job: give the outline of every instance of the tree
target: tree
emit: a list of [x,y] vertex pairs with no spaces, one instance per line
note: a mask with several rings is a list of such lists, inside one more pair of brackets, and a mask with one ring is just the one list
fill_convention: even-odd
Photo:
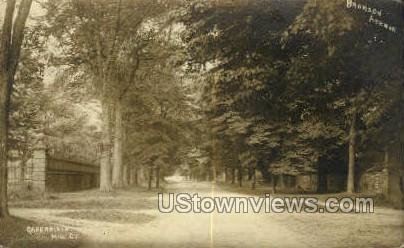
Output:
[[13,20],[16,3],[16,0],[9,0],[7,2],[1,36],[0,59],[0,188],[0,217],[7,217],[9,214],[7,204],[7,165],[8,143],[8,136],[9,116],[10,102],[14,84],[14,78],[17,68],[22,44],[24,37],[24,27],[30,11],[32,0],[23,0],[18,7],[18,12],[16,18]]
[[[238,158],[238,154],[244,154],[236,163],[237,169],[253,160],[266,179],[271,180],[271,175],[310,173],[339,164],[347,164],[346,168],[341,166],[337,170],[347,171],[348,193],[353,191],[355,167],[364,148],[359,146],[367,136],[368,130],[386,125],[379,122],[391,114],[391,103],[388,96],[391,88],[397,88],[399,57],[394,55],[394,48],[398,46],[397,33],[386,31],[370,23],[366,17],[349,13],[345,1],[314,0],[292,5],[268,1],[229,1],[213,2],[191,1],[182,20],[187,28],[183,37],[188,49],[190,69],[204,71],[206,84],[202,106],[209,121],[213,135],[209,137],[225,140],[221,145],[231,147],[230,157]],[[391,13],[398,7],[396,2],[383,9]],[[382,68],[376,61],[385,61],[387,66]],[[392,22],[399,23],[398,16]],[[387,2],[382,0],[379,7]]]
[[[120,188],[123,184],[122,143],[122,112],[124,107],[122,102],[126,93],[136,79],[135,75],[143,62],[149,60],[147,47],[157,33],[154,29],[158,21],[156,17],[166,13],[170,8],[171,2],[161,1],[127,1],[123,0],[111,2],[97,1],[96,3],[76,0],[48,3],[48,20],[51,24],[50,33],[58,38],[60,45],[68,50],[62,59],[62,63],[72,66],[88,74],[88,80],[93,91],[101,103],[102,107],[103,139],[101,147],[101,191],[111,191],[113,186]],[[111,163],[113,155],[113,168]]]
[[[293,40],[290,44],[295,44],[299,41],[307,41],[308,45],[300,47],[300,51],[296,54],[290,75],[296,74],[293,79],[306,89],[298,88],[300,92],[305,92],[300,101],[311,108],[304,114],[309,117],[315,115],[319,121],[323,121],[329,125],[333,124],[346,133],[342,136],[348,152],[347,181],[347,192],[351,193],[355,192],[355,174],[358,155],[361,151],[359,141],[364,137],[366,129],[373,125],[365,119],[370,116],[377,119],[381,117],[382,109],[389,105],[386,94],[389,90],[391,83],[396,81],[399,76],[398,69],[400,58],[393,53],[398,44],[397,35],[375,27],[363,16],[358,15],[354,16],[349,14],[344,1],[309,1],[302,12],[290,28],[289,35],[297,34],[298,38]],[[384,11],[393,13],[398,4],[392,2],[382,1],[378,6],[383,7]],[[298,78],[311,79],[311,86]],[[399,23],[398,16],[393,14],[392,22]],[[310,74],[301,69],[311,67]],[[313,95],[312,101],[307,101],[307,95]],[[384,66],[380,68],[379,61],[384,61]]]
[[125,113],[128,117],[124,124],[128,130],[127,144],[125,146],[126,161],[136,165],[136,170],[143,167],[148,173],[148,181],[149,189],[152,185],[152,180],[155,179],[156,187],[160,187],[160,179],[175,172],[179,165],[183,163],[186,152],[188,148],[190,138],[192,135],[187,125],[189,118],[189,105],[187,104],[186,89],[182,86],[181,77],[174,72],[175,66],[170,65],[170,60],[158,63],[153,67],[141,69],[142,74],[150,75],[143,80],[141,84],[135,86],[136,91],[128,92],[128,97],[125,106],[138,106],[135,108],[126,108]]
[[15,77],[15,82],[11,99],[9,134],[9,150],[14,159],[18,159],[21,161],[20,174],[20,178],[23,182],[27,161],[31,158],[34,149],[43,137],[42,132],[42,118],[45,104],[47,97],[44,90],[43,79],[43,74],[45,66],[43,62],[43,53],[44,43],[42,37],[42,26],[36,25],[26,28],[26,38],[23,44],[19,67]]
[[[206,86],[204,90],[204,103],[203,107],[211,123],[213,134],[220,140],[228,140],[223,144],[233,151],[230,156],[235,161],[233,166],[243,172],[243,164],[248,168],[254,167],[254,162],[265,177],[268,175],[268,167],[271,162],[269,158],[276,158],[276,154],[280,148],[281,131],[288,133],[287,127],[272,133],[271,126],[280,127],[287,125],[291,112],[284,102],[289,93],[285,91],[285,73],[287,66],[287,51],[282,50],[281,41],[281,33],[293,19],[301,5],[277,5],[267,1],[244,2],[240,1],[230,2],[224,1],[215,3],[204,3],[198,2],[190,5],[184,21],[187,28],[184,38],[189,50],[191,68],[211,67],[205,70],[206,78]],[[251,154],[255,159],[238,159],[238,154]]]

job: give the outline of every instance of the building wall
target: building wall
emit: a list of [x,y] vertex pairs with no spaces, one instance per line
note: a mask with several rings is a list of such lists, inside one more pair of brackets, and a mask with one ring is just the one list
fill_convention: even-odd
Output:
[[404,139],[403,139],[399,146],[397,146],[395,150],[393,150],[391,157],[391,165],[389,168],[388,193],[387,197],[394,207],[404,209]]
[[67,171],[48,171],[46,175],[46,192],[70,192],[89,189],[94,188],[99,186],[97,183],[97,175],[89,173],[82,173]]
[[44,150],[35,150],[32,158],[27,161],[24,169],[21,161],[17,160],[13,161],[8,161],[8,190],[11,195],[17,192],[26,191],[41,192],[45,192],[45,183],[46,159],[46,155]]
[[296,187],[297,191],[311,192],[315,192],[317,191],[318,181],[318,175],[316,174],[306,174],[304,175],[297,175],[296,178]]
[[44,149],[35,150],[32,158],[27,162],[23,171],[21,161],[10,161],[8,164],[8,180],[9,192],[11,196],[20,194],[19,192],[29,191],[36,192],[65,192],[89,189],[94,188],[99,186],[99,167],[96,165],[86,164],[77,162],[54,158],[47,156]]
[[99,187],[99,167],[97,166],[60,159],[48,157],[47,162],[46,176],[46,180],[45,187],[47,192],[68,192],[89,189]]
[[401,156],[401,161],[397,158],[393,160],[391,166],[389,167],[388,174],[388,181],[387,183],[388,187],[387,196],[388,200],[392,203],[394,207],[404,209],[404,158],[402,157]]
[[46,153],[44,149],[40,149],[42,150],[38,150],[34,151],[34,154],[32,160],[32,166],[33,164],[31,178],[32,185],[32,189],[35,191],[44,192],[45,190],[46,171],[47,163],[47,158]]
[[20,161],[16,160],[17,161],[8,161],[7,167],[8,169],[8,191],[11,193],[21,191],[26,189],[27,188],[27,184],[26,183],[25,178],[23,178],[22,166]]
[[361,193],[374,194],[381,194],[386,195],[388,191],[388,173],[387,169],[384,169],[380,171],[366,172],[360,177],[359,186],[359,190]]

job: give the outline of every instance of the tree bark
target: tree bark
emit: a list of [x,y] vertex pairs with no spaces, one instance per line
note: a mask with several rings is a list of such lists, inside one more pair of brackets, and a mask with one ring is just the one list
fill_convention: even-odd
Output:
[[389,157],[390,157],[389,154],[389,150],[387,146],[386,145],[384,152],[384,166],[387,170],[389,166],[389,160],[390,162]]
[[390,175],[391,172],[389,166],[390,158],[389,154],[389,150],[388,146],[385,147],[384,156],[384,169],[386,170],[387,174],[385,185],[387,185],[386,191],[387,195],[390,195],[391,193],[391,187],[389,185],[391,184],[390,179],[391,178]]
[[243,177],[243,173],[242,168],[239,168],[238,171],[239,187],[242,187],[242,183],[243,179],[242,181]]
[[131,167],[128,166],[128,164],[124,164],[123,167],[123,186],[125,187],[129,185],[130,183]]
[[123,136],[122,115],[122,105],[120,101],[115,102],[115,132],[114,139],[113,166],[112,183],[114,188],[122,188],[123,186],[123,175],[122,152],[122,140]]
[[319,162],[318,170],[317,175],[318,173],[317,188],[317,193],[325,193],[329,190],[327,189],[328,185],[328,165],[321,160]]
[[348,165],[347,186],[347,193],[354,193],[355,189],[354,179],[355,177],[355,163],[356,143],[356,121],[357,117],[355,112],[354,114],[351,123],[350,127],[349,136],[349,141],[348,154],[349,158]]
[[160,166],[157,166],[156,169],[156,188],[159,189],[160,187]]
[[246,176],[248,176],[247,180],[250,181],[252,180],[253,174],[253,170],[255,169],[251,168],[248,168],[248,175]]
[[275,194],[277,190],[276,186],[277,184],[277,176],[273,174],[271,174],[272,188],[273,194]]
[[101,148],[100,172],[100,190],[103,192],[112,192],[111,173],[111,146],[110,141],[111,143],[110,132],[110,108],[108,104],[104,102],[103,104],[102,115],[103,128],[102,132],[103,134]]
[[234,184],[235,183],[236,173],[234,166],[232,169],[232,179],[231,184]]
[[24,30],[26,21],[31,8],[32,0],[22,0],[19,6],[18,13],[13,24],[14,13],[16,4],[16,0],[8,0],[6,7],[0,40],[1,40],[0,51],[0,218],[9,216],[7,200],[7,181],[8,139],[9,116],[11,93],[12,95],[14,80],[14,76],[18,65],[22,43],[24,38]]
[[256,170],[254,167],[252,170],[252,181],[253,179],[252,184],[252,189],[255,190],[256,188]]
[[148,190],[151,190],[152,185],[153,171],[153,170],[150,166],[149,170],[149,174],[148,185]]
[[212,181],[215,182],[216,182],[217,178],[217,162],[215,161],[213,162],[214,166],[212,168]]
[[127,141],[128,133],[128,129],[125,127],[124,122],[125,119],[123,115],[122,117],[122,151],[123,171],[123,185],[126,187],[133,183],[130,181],[132,180],[132,176],[134,168],[130,162],[130,160],[127,156],[125,161],[125,155],[124,157],[125,151],[125,149],[128,145]]
[[[8,110],[7,112],[8,107],[6,107],[7,104],[2,101],[1,103],[0,116],[0,218],[9,216],[7,201],[7,157],[8,148],[7,144],[8,122]],[[2,96],[3,101],[4,93],[2,91]]]
[[279,180],[278,181],[279,184],[278,185],[282,192],[283,189],[285,189],[285,183],[284,179],[285,179],[283,174],[280,174],[278,177]]
[[21,165],[20,172],[20,180],[19,180],[22,185],[25,181],[25,176],[26,166],[27,162],[26,155],[22,155],[24,156],[22,157],[20,167]]
[[134,167],[132,171],[133,177],[133,181],[132,181],[134,185],[138,185],[138,169],[136,166],[135,169]]
[[24,133],[24,146],[21,150],[21,160],[20,177],[20,183],[23,184],[24,184],[25,180],[26,168],[27,162],[29,158],[29,154],[28,137],[28,133],[26,130]]

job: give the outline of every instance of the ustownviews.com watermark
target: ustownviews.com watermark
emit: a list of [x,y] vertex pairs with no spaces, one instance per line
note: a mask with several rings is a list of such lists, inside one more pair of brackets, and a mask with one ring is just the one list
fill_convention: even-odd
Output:
[[348,197],[340,198],[331,197],[322,202],[317,197],[272,197],[269,193],[262,197],[202,197],[197,194],[180,193],[176,194],[172,193],[166,194],[158,193],[158,208],[161,213],[171,213],[175,212],[182,213],[211,213],[215,212],[220,213],[258,213],[262,212],[269,213],[355,213],[374,213],[374,202],[373,198],[367,197],[358,197],[352,198]]

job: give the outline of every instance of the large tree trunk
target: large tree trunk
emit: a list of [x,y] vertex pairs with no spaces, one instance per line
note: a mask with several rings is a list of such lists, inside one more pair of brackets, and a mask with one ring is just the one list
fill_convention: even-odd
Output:
[[285,180],[284,175],[285,174],[280,174],[278,177],[278,187],[281,191],[285,189],[285,183],[284,178]]
[[117,188],[121,188],[123,185],[123,177],[122,150],[123,127],[122,124],[122,105],[120,101],[115,102],[115,132],[114,139],[113,168],[113,177],[112,181],[113,187]]
[[275,194],[277,191],[276,184],[277,186],[277,176],[275,174],[271,174],[272,189],[272,193]]
[[131,173],[131,184],[136,185],[138,185],[138,169],[139,168],[136,167],[132,168]]
[[347,183],[347,193],[354,193],[355,189],[354,181],[355,177],[355,156],[356,150],[355,152],[356,146],[356,113],[354,113],[351,123],[350,127],[349,136],[349,146],[348,150],[349,154],[348,168]]
[[110,109],[108,104],[103,103],[103,111],[102,115],[103,133],[101,149],[100,172],[100,190],[103,192],[108,192],[112,191],[111,174],[111,146],[110,141],[111,143],[110,132]]
[[233,166],[232,171],[232,179],[231,184],[234,184],[235,182],[236,174],[236,170]]
[[320,161],[318,171],[317,190],[318,193],[325,193],[329,190],[327,188],[328,186],[328,176],[327,165],[322,163],[322,161]]
[[252,181],[253,179],[251,188],[254,190],[255,190],[256,186],[256,169],[254,168],[252,168],[252,173],[251,177],[252,175]]
[[390,161],[389,156],[390,158],[389,153],[389,149],[386,145],[384,152],[384,168],[388,169],[389,167],[389,163]]
[[252,180],[253,172],[253,168],[248,168],[247,180],[250,181]]
[[10,214],[8,213],[7,198],[7,156],[8,148],[7,144],[8,122],[8,113],[7,108],[8,110],[7,104],[3,101],[4,97],[4,90],[2,90],[1,94],[0,119],[0,217],[6,217]]
[[25,175],[27,160],[26,155],[24,154],[21,159],[20,170],[20,179],[19,177],[20,184],[24,184],[25,180]]
[[153,170],[150,166],[149,171],[149,173],[148,177],[149,175],[148,182],[148,190],[151,190],[152,186],[153,171]]
[[29,154],[28,149],[29,151],[28,140],[28,133],[26,130],[24,133],[24,142],[25,142],[24,146],[21,151],[21,157],[20,180],[20,184],[25,186],[24,183],[25,182],[26,166],[28,160]]
[[160,187],[160,168],[158,165],[156,168],[156,188],[159,189]]
[[239,187],[242,187],[243,176],[243,172],[241,166],[238,170],[238,175],[239,183]]
[[217,181],[217,163],[215,160],[213,163],[214,166],[212,168],[212,181],[215,182]]
[[129,164],[124,164],[123,167],[123,186],[127,187],[130,183],[130,179],[131,171],[132,168],[127,165]]
[[24,30],[26,21],[31,8],[32,0],[22,0],[19,6],[18,13],[13,22],[14,13],[16,2],[15,0],[8,0],[6,7],[0,40],[1,40],[0,51],[0,133],[0,217],[6,217],[9,215],[7,203],[7,165],[8,143],[8,125],[9,119],[10,101],[13,88],[14,76],[18,65],[22,43],[24,38]]
[[[128,130],[129,129],[125,128],[125,124],[122,124],[122,130],[123,128],[122,135],[122,151],[123,171],[123,185],[126,187],[130,185],[131,184],[132,176],[134,168],[130,163],[130,161],[128,157],[127,156],[125,161],[125,155],[124,157],[125,151],[125,149],[128,145],[127,140],[128,134]],[[122,122],[124,122],[124,118],[122,116]]]

